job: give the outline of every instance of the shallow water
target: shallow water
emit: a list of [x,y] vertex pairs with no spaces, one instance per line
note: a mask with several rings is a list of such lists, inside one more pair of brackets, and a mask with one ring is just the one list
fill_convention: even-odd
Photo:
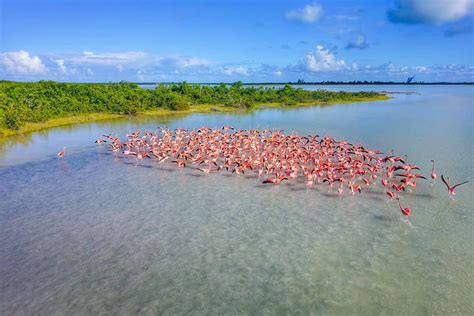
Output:
[[[412,209],[411,226],[401,221],[397,206],[388,202],[377,187],[361,195],[340,197],[321,185],[309,191],[299,183],[265,187],[252,177],[218,174],[203,176],[192,169],[161,168],[150,162],[136,168],[134,161],[113,158],[105,146],[94,146],[93,141],[102,134],[111,132],[121,136],[136,129],[155,130],[157,126],[188,127],[231,125],[240,128],[280,128],[289,133],[329,135],[385,151],[408,155],[409,162],[419,165],[425,174],[429,175],[431,158],[437,160],[438,175],[443,173],[456,180],[472,180],[473,87],[467,86],[387,86],[348,87],[344,90],[367,90],[414,91],[420,94],[396,94],[388,101],[285,110],[270,109],[238,114],[201,114],[103,122],[59,128],[10,139],[0,146],[0,314],[99,314],[296,314],[419,314],[474,314],[472,299],[474,272],[472,183],[458,188],[455,202],[448,197],[440,181],[433,186],[422,182],[416,191],[405,195],[406,202]],[[67,145],[67,158],[59,162],[53,155]]]

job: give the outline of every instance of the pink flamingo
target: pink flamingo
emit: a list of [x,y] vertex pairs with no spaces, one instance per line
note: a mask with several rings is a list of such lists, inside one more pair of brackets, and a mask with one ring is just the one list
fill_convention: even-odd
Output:
[[411,209],[407,207],[404,207],[402,206],[399,198],[397,198],[397,199],[399,203],[399,207],[401,212],[405,217],[409,217],[411,213]]
[[288,180],[288,178],[284,176],[279,173],[278,172],[274,178],[269,178],[263,181],[262,183],[271,183],[277,185],[281,183],[282,181],[287,180]]
[[437,176],[436,172],[435,171],[435,161],[433,160],[431,160],[432,164],[431,177],[433,181],[432,180],[432,184],[434,184],[436,180]]
[[64,157],[66,153],[66,147],[63,147],[63,150],[57,153],[57,158],[60,159],[64,158]]
[[446,186],[448,191],[448,193],[452,198],[455,194],[455,188],[464,184],[468,183],[470,181],[464,181],[466,182],[459,183],[453,186],[450,185],[450,180],[448,176],[447,181],[444,177],[442,173],[441,178],[443,182]]

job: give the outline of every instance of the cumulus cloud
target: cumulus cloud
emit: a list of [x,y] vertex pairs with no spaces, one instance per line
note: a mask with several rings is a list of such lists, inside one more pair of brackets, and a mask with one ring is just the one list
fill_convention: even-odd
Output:
[[41,75],[47,73],[47,67],[43,63],[41,59],[37,56],[30,56],[29,52],[21,50],[20,51],[6,52],[0,54],[0,64],[4,67],[7,74],[24,76],[27,75]]
[[345,49],[364,49],[368,47],[369,46],[364,35],[359,35],[354,41],[350,42],[346,45]]
[[205,59],[193,57],[190,57],[192,58],[179,56],[177,57],[165,57],[160,59],[161,62],[165,60],[171,60],[179,67],[186,68],[193,67],[197,67],[208,66],[212,64],[213,63]]
[[243,67],[244,66],[240,66],[236,67],[224,67],[223,69],[223,73],[227,75],[240,75],[247,76],[249,75],[249,71],[248,69]]
[[474,0],[397,0],[396,4],[396,8],[387,10],[387,16],[390,21],[394,23],[405,23],[409,24],[422,23],[426,23],[439,24],[460,19],[471,14],[474,9]]
[[[398,81],[405,82],[408,77],[416,75],[417,80],[429,82],[436,81],[451,81],[455,82],[464,81],[471,81],[474,76],[474,66],[462,65],[424,65],[410,66],[389,62],[377,65],[369,64],[360,64],[355,61],[347,62],[341,59],[337,59],[331,50],[322,45],[318,45],[315,51],[306,55],[306,58],[299,60],[297,64],[290,65],[280,70],[285,70],[285,80],[291,80],[304,79],[307,81],[323,81],[327,80],[342,81],[360,80],[377,81]],[[277,71],[275,68],[266,67],[273,70],[273,75]]]
[[337,60],[334,55],[327,49],[320,45],[319,44],[316,48],[315,52],[308,53],[304,62],[300,62],[304,69],[313,72],[322,72],[335,71],[339,70],[344,69],[346,65],[344,60]]
[[307,23],[313,23],[319,21],[323,14],[323,11],[322,6],[317,3],[313,3],[315,4],[307,5],[302,9],[294,10],[290,11],[286,13],[286,18],[290,20],[295,20]]
[[60,72],[65,73],[67,72],[67,66],[66,68],[64,59],[55,59],[57,60],[53,60],[59,68]]
[[336,57],[335,48],[326,43],[315,47],[314,51],[286,66],[260,63],[230,63],[216,62],[196,57],[170,56],[161,56],[148,53],[100,53],[86,52],[74,54],[62,54],[33,56],[26,52],[10,52],[0,53],[0,75],[17,80],[30,80],[33,74],[39,79],[45,79],[75,81],[118,81],[123,79],[133,81],[181,81],[200,82],[235,81],[239,80],[255,82],[288,81],[294,81],[301,79],[317,81],[332,80],[385,80],[404,81],[410,76],[416,75],[418,81],[471,81],[474,76],[474,66],[458,65],[422,65],[410,66],[387,63],[379,65],[363,64],[356,60],[343,60]]

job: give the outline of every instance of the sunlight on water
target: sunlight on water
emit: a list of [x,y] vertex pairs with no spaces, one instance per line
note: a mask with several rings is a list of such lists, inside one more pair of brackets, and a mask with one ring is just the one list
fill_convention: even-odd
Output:
[[[440,181],[433,186],[426,182],[405,197],[412,208],[411,226],[401,220],[398,209],[377,187],[360,196],[339,196],[321,184],[308,191],[301,182],[265,187],[255,177],[218,174],[206,176],[192,169],[161,168],[149,161],[138,167],[132,159],[113,158],[106,146],[94,146],[93,141],[102,134],[111,132],[120,136],[137,129],[155,130],[157,126],[187,127],[232,125],[239,128],[280,128],[289,133],[329,135],[388,152],[393,149],[399,154],[407,154],[410,162],[419,165],[425,174],[429,174],[431,158],[437,160],[437,171],[458,180],[472,180],[472,96],[472,87],[382,87],[368,89],[420,92],[413,95],[396,95],[389,101],[286,110],[262,110],[248,114],[206,114],[113,121],[60,128],[11,139],[0,145],[0,272],[0,314],[50,314],[54,313],[111,314],[309,314],[442,314],[473,314],[473,213],[472,183],[458,189],[455,201],[451,201]],[[64,146],[68,146],[66,159],[59,161],[53,155]]]

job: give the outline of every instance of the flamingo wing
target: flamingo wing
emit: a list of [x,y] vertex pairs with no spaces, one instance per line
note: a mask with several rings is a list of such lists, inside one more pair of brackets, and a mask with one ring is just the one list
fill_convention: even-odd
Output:
[[461,185],[468,183],[470,181],[466,181],[461,183],[460,183],[453,186],[453,189]]
[[449,183],[446,181],[442,173],[441,177],[442,181],[447,187],[449,190],[450,186]]

